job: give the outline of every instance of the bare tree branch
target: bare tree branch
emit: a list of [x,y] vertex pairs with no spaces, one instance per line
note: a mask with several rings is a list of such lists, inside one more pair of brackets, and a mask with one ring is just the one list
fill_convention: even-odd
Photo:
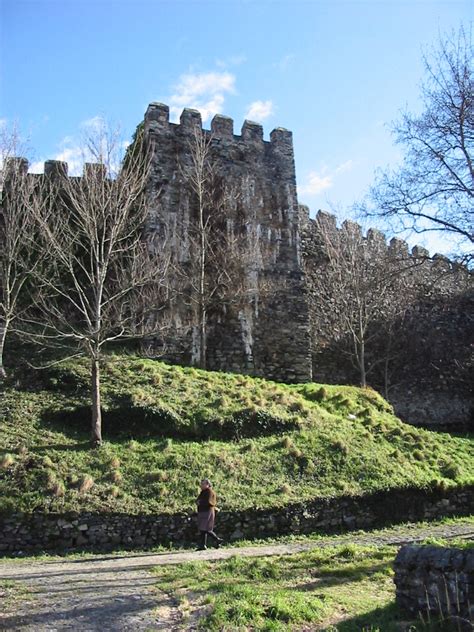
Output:
[[369,201],[363,207],[364,215],[389,219],[397,231],[409,229],[419,232],[438,230],[458,237],[463,250],[471,252],[474,241],[474,73],[473,69],[474,51],[471,29],[461,28],[458,33],[452,33],[449,38],[440,39],[437,50],[424,59],[426,77],[421,89],[424,110],[419,116],[406,112],[392,128],[396,141],[404,148],[404,162],[398,170],[378,172]]
[[47,346],[74,345],[89,357],[91,363],[92,441],[97,446],[102,440],[100,396],[100,359],[104,346],[119,339],[140,337],[160,331],[162,325],[158,318],[159,311],[167,297],[166,279],[168,263],[163,251],[146,243],[143,233],[147,211],[145,192],[150,170],[150,149],[140,138],[123,162],[122,145],[115,133],[104,126],[86,140],[84,154],[97,160],[95,164],[86,163],[82,178],[43,176],[29,200],[29,211],[34,220],[36,232],[27,242],[28,249],[38,257],[48,254],[47,266],[38,266],[31,272],[34,283],[31,308],[22,317],[23,330],[33,340]]

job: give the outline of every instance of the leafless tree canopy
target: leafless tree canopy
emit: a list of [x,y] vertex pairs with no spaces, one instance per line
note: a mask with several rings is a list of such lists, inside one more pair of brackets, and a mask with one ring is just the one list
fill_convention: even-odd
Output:
[[94,443],[101,444],[101,432],[99,360],[105,345],[120,338],[139,336],[153,331],[156,325],[156,312],[164,299],[166,262],[161,250],[143,240],[143,228],[147,211],[144,193],[149,171],[150,155],[145,145],[135,147],[123,163],[121,154],[122,142],[105,127],[87,139],[84,155],[94,160],[94,164],[86,163],[82,178],[46,175],[40,179],[30,203],[30,211],[35,221],[35,232],[27,247],[39,255],[48,253],[47,264],[34,269],[33,305],[22,318],[30,336],[42,344],[71,347],[88,356],[91,362],[93,412],[92,431]]
[[[364,237],[359,225],[345,221],[340,230],[325,221],[322,214],[318,219],[318,231],[321,241],[321,262],[313,281],[318,308],[326,314],[322,320],[326,325],[320,333],[328,343],[338,344],[342,353],[348,354],[359,373],[361,386],[366,386],[368,373],[375,365],[389,360],[390,348],[391,323],[403,315],[409,304],[410,296],[407,271],[413,266],[397,249],[388,249],[383,241]],[[374,340],[380,337],[382,332],[385,337],[387,353],[367,363],[367,358]]]
[[30,211],[29,202],[33,194],[34,185],[32,179],[27,177],[28,162],[16,157],[25,153],[17,129],[4,127],[0,130],[0,256],[1,260],[0,275],[0,379],[6,376],[3,364],[3,354],[5,341],[15,324],[25,305],[21,305],[21,300],[24,296],[24,290],[34,268],[40,265],[42,257],[35,256],[25,245],[25,236],[31,234],[33,227],[33,219]]
[[435,231],[445,231],[459,238],[466,248],[472,251],[474,216],[474,52],[471,30],[461,28],[459,32],[440,40],[438,48],[425,62],[426,77],[421,92],[424,109],[420,115],[405,113],[393,129],[397,141],[404,150],[404,163],[399,170],[380,172],[371,193],[371,205],[364,210],[369,215],[390,219],[397,230],[409,228],[416,232]]
[[256,232],[256,226],[250,224],[240,225],[235,211],[242,193],[242,186],[238,187],[227,181],[219,174],[216,163],[212,155],[212,134],[203,133],[201,129],[195,129],[189,143],[190,164],[182,165],[180,169],[184,185],[189,188],[195,212],[188,228],[190,255],[189,261],[177,272],[183,280],[182,294],[193,314],[193,325],[198,331],[198,362],[201,369],[206,367],[207,342],[209,313],[213,308],[234,305],[243,300],[250,301],[256,289],[258,275],[256,271],[261,247],[259,236]]

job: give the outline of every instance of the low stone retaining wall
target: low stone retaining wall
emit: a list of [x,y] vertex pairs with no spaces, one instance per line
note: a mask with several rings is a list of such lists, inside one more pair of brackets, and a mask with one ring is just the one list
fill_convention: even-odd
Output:
[[[283,508],[261,509],[239,512],[218,512],[216,531],[227,540],[261,538],[288,534],[331,533],[356,529],[370,528],[407,521],[427,520],[450,515],[466,515],[474,512],[474,485],[448,492],[428,492],[414,489],[392,490],[361,497],[342,497],[288,505]],[[179,513],[175,514],[146,515],[75,513],[60,515],[52,513],[18,514],[0,517],[0,553],[24,551],[75,549],[94,547],[103,549],[124,547],[130,548],[154,546],[158,544],[180,546],[195,542],[197,535],[196,525],[192,514]]]
[[394,565],[395,572],[396,596],[398,604],[413,615],[422,615],[426,621],[431,614],[440,615],[444,617],[460,617],[468,620],[474,620],[474,549],[464,549],[429,546],[415,546],[409,545],[401,548],[396,558]]

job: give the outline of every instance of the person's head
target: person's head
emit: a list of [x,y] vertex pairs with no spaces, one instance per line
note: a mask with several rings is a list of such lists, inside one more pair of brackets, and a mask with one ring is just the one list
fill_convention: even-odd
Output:
[[211,483],[209,479],[205,478],[203,479],[202,479],[200,484],[201,488],[202,491],[211,487]]

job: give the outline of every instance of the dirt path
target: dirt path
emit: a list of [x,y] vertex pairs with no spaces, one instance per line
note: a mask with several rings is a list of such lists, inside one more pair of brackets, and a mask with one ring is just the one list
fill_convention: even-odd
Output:
[[2,608],[2,597],[0,589],[0,630],[17,630],[25,632],[47,632],[69,630],[85,632],[166,630],[172,632],[182,629],[180,611],[172,598],[157,587],[151,569],[157,565],[174,564],[196,560],[218,560],[237,555],[246,557],[290,554],[347,542],[362,544],[401,544],[420,541],[428,537],[474,539],[474,524],[465,522],[449,526],[395,528],[383,533],[354,536],[349,534],[321,540],[298,543],[262,545],[197,552],[193,551],[164,554],[142,553],[138,554],[93,556],[69,561],[0,561],[0,580],[18,582],[30,589],[31,593],[12,608]]

